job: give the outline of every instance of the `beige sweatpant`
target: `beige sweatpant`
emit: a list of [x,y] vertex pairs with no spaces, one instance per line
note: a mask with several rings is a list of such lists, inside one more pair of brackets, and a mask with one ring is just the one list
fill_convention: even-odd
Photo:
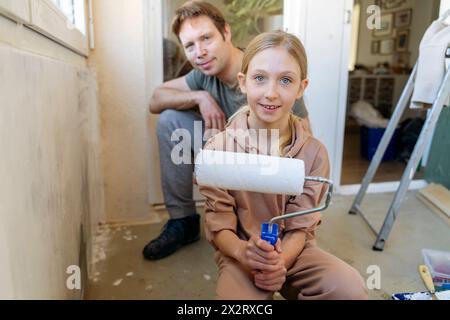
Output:
[[[292,267],[288,270],[285,284],[279,293],[286,299],[293,300],[347,300],[368,299],[368,293],[361,275],[354,268],[338,258],[324,251],[315,245],[314,240],[306,244],[304,249],[301,253]],[[216,299],[225,300],[269,300],[273,298],[273,292],[269,292],[261,290],[255,286],[251,274],[238,263],[237,261],[226,256],[217,251],[215,258],[219,268],[219,274],[216,292]]]

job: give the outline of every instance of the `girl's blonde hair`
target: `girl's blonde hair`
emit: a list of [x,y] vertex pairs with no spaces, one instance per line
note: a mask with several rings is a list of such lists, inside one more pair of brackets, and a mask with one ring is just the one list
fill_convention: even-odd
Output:
[[[301,81],[305,80],[308,75],[308,69],[306,52],[304,47],[300,40],[294,35],[281,31],[277,31],[273,32],[269,32],[263,33],[254,38],[249,44],[244,53],[241,71],[245,76],[248,72],[249,64],[256,54],[270,48],[276,48],[280,47],[285,48],[290,55],[294,58],[300,67],[301,75]],[[279,138],[279,150],[274,150],[276,154],[282,154],[285,147],[291,143],[292,134],[295,130],[295,121],[298,117],[291,112],[289,119],[289,130]],[[247,113],[251,110],[247,104],[241,108],[233,115],[229,119],[228,123],[229,125],[236,115],[243,112]]]

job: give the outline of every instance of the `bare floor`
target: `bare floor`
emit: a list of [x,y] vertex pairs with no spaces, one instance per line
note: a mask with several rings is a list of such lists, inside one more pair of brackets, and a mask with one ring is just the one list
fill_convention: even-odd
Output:
[[[362,157],[360,153],[360,133],[359,128],[354,121],[349,121],[346,127],[343,158],[342,169],[342,185],[360,184],[364,177],[370,164],[370,161]],[[396,160],[392,160],[381,163],[373,180],[373,182],[380,182],[399,181],[406,167],[406,163]],[[423,169],[415,174],[414,179],[422,179],[423,175]]]
[[[213,250],[204,238],[184,248],[167,258],[156,262],[147,261],[142,257],[141,250],[148,241],[159,234],[164,222],[154,224],[129,226],[103,226],[97,236],[95,252],[95,264],[91,273],[86,295],[86,299],[181,299],[186,300],[213,299],[217,273],[217,269],[213,259]],[[424,291],[425,289],[418,272],[418,265],[423,263],[420,249],[425,248],[448,251],[450,247],[450,228],[448,222],[428,209],[411,191],[406,198],[383,251],[377,252],[371,249],[375,239],[374,235],[361,217],[347,214],[354,197],[335,196],[331,206],[323,215],[323,222],[318,231],[318,240],[319,246],[355,267],[365,279],[369,279],[368,266],[378,266],[381,273],[381,290],[370,290],[369,299],[389,299],[392,293],[403,292]],[[394,194],[376,194],[367,196],[362,208],[374,226],[380,227]],[[162,214],[164,221],[168,214]]]

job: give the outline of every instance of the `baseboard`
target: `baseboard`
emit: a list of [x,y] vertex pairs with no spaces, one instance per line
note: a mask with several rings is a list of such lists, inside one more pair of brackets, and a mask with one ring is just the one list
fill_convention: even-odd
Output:
[[[398,180],[393,182],[373,183],[369,185],[367,193],[383,193],[394,192],[398,190],[400,183]],[[336,193],[340,195],[356,195],[361,187],[361,184],[356,184],[352,185],[344,185],[338,187]],[[424,188],[429,184],[424,180],[414,180],[409,184],[408,190],[416,190]]]

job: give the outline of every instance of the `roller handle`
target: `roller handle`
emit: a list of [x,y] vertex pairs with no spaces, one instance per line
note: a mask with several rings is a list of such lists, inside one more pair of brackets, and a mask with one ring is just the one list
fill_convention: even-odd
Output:
[[278,224],[263,223],[262,225],[261,234],[261,239],[266,241],[270,243],[271,245],[275,246],[276,243],[278,239],[278,234],[279,228]]
[[269,243],[274,246],[278,240],[279,226],[275,222],[279,220],[282,220],[309,214],[327,209],[331,200],[333,192],[333,181],[319,177],[305,177],[305,181],[313,181],[323,183],[325,183],[329,185],[325,202],[321,207],[306,210],[275,217],[270,220],[270,222],[262,224],[261,233],[261,238]]

